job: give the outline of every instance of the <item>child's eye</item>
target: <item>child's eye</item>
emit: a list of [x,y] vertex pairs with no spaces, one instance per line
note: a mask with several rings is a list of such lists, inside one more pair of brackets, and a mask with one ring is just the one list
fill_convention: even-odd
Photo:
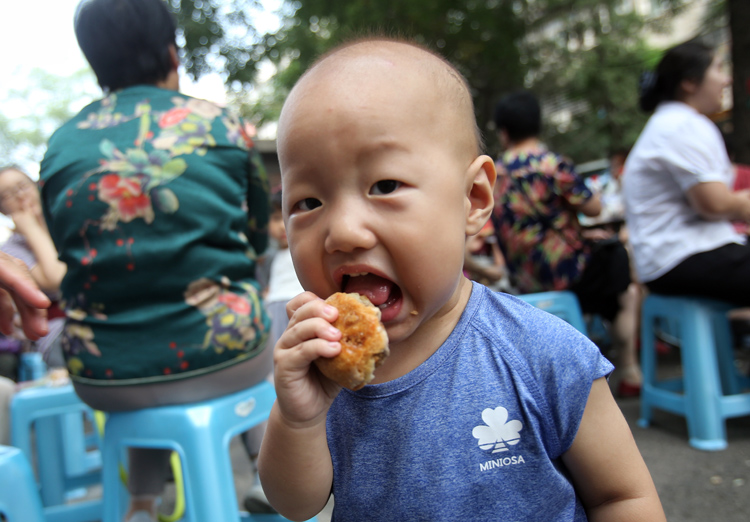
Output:
[[297,203],[296,208],[302,211],[310,211],[316,208],[321,206],[321,202],[314,198],[306,198]]
[[402,183],[398,181],[394,180],[383,180],[374,184],[370,192],[374,195],[383,195],[392,193],[402,185]]

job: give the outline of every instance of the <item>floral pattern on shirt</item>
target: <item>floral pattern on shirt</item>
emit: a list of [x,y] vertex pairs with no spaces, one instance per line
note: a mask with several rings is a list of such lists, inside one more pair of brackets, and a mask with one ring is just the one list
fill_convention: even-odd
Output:
[[94,385],[104,381],[155,382],[212,370],[261,353],[270,323],[262,304],[254,274],[254,260],[267,244],[268,179],[245,123],[234,113],[215,104],[151,86],[134,86],[109,95],[87,107],[52,136],[41,170],[41,186],[49,228],[68,271],[62,285],[67,318],[62,342],[71,376]]
[[189,304],[198,308],[206,317],[206,323],[209,328],[203,341],[202,348],[207,349],[211,347],[219,353],[225,350],[237,350],[244,349],[246,344],[256,339],[258,330],[262,330],[263,326],[259,317],[251,318],[250,312],[261,307],[259,296],[256,287],[246,283],[241,283],[243,294],[233,293],[230,289],[230,281],[224,277],[219,283],[204,278],[191,283],[185,292],[185,301]]
[[508,267],[512,284],[522,293],[567,289],[581,274],[590,256],[590,249],[581,237],[581,230],[576,214],[571,208],[582,204],[593,195],[576,173],[572,163],[550,151],[536,151],[529,153],[507,153],[497,162],[498,178],[495,193],[495,205],[493,220],[499,242]]

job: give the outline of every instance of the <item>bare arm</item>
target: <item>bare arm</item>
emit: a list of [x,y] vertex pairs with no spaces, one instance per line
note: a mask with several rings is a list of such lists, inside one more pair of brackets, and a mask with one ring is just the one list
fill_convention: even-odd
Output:
[[636,445],[626,421],[614,400],[605,379],[600,377],[593,384],[578,432],[571,448],[561,457],[572,475],[572,481],[591,522],[667,522],[653,481]]
[[13,332],[14,302],[21,318],[24,333],[30,340],[35,340],[47,334],[48,330],[45,310],[50,304],[49,299],[38,289],[24,263],[0,251],[0,332],[10,336]]
[[270,503],[285,517],[291,520],[307,520],[318,514],[325,506],[331,493],[333,478],[333,468],[326,438],[325,413],[319,421],[307,426],[295,426],[283,418],[277,402],[272,410],[262,444],[258,463],[262,485]]
[[580,212],[589,217],[593,217],[597,216],[601,213],[602,207],[600,198],[598,194],[594,194],[593,196],[580,205],[572,206],[572,209],[577,212]]
[[493,282],[501,279],[504,274],[504,265],[502,255],[498,258],[494,251],[495,248],[499,250],[498,246],[493,244],[493,258],[495,265],[488,266],[478,263],[467,247],[465,250],[464,265],[464,269],[481,278],[485,278]]
[[58,254],[47,228],[40,221],[40,217],[35,215],[32,210],[24,209],[12,214],[12,218],[18,232],[23,235],[36,259],[37,265],[31,270],[31,274],[38,286],[47,292],[55,292],[59,290],[60,284],[68,267],[58,259]]
[[686,194],[690,206],[703,218],[710,221],[723,220],[750,222],[750,190],[731,192],[722,182],[703,182],[695,185],[688,190]]
[[293,520],[306,520],[318,514],[326,504],[332,489],[333,469],[326,437],[326,414],[341,387],[321,375],[311,363],[320,356],[331,357],[339,353],[341,333],[330,324],[338,315],[338,311],[310,293],[304,293],[291,300],[287,306],[290,317],[289,325],[274,349],[274,380],[277,393],[277,400],[272,410],[261,447],[258,463],[259,472],[264,491],[270,502],[283,516]]

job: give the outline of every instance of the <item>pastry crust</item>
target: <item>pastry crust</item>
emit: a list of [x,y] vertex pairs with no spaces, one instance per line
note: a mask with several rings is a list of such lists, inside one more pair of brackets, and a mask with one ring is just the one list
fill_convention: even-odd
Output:
[[333,358],[319,358],[314,361],[319,370],[328,378],[351,390],[358,390],[373,380],[375,370],[389,353],[387,333],[380,319],[381,313],[379,309],[370,303],[368,298],[355,293],[339,293],[330,296],[325,302],[339,309],[339,317],[332,325],[342,332],[341,352]]

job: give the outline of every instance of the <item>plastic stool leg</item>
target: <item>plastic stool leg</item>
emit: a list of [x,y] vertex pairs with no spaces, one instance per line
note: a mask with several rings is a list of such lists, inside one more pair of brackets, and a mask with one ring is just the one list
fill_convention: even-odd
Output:
[[34,424],[35,428],[37,455],[37,466],[43,506],[51,506],[65,503],[65,472],[64,461],[61,457],[62,451],[62,436],[60,419],[55,417],[45,417],[37,420]]
[[685,390],[687,405],[687,417],[690,445],[698,449],[713,451],[727,448],[725,423],[721,413],[721,403],[722,391],[712,328],[712,317],[703,307],[693,306],[685,310],[685,320],[683,326],[684,336],[682,340],[682,350]]
[[734,395],[741,392],[742,386],[737,374],[737,370],[734,364],[734,356],[733,337],[730,324],[728,318],[723,310],[718,310],[713,315],[713,325],[715,336],[716,356],[717,356],[723,391],[725,395]]
[[16,448],[4,446],[0,446],[0,512],[7,518],[8,522],[44,522],[44,516],[33,473],[29,463],[22,451]]
[[640,404],[640,417],[637,423],[640,427],[649,427],[652,413],[652,409],[648,399],[648,392],[650,388],[656,384],[656,360],[655,337],[655,323],[656,317],[651,310],[652,309],[646,301],[643,311],[643,317],[641,323],[641,360],[642,382],[642,392]]
[[103,522],[121,522],[126,510],[127,502],[126,490],[120,479],[120,458],[122,453],[122,448],[114,442],[109,440],[105,437],[102,447],[102,457],[103,465],[102,470],[103,506]]

